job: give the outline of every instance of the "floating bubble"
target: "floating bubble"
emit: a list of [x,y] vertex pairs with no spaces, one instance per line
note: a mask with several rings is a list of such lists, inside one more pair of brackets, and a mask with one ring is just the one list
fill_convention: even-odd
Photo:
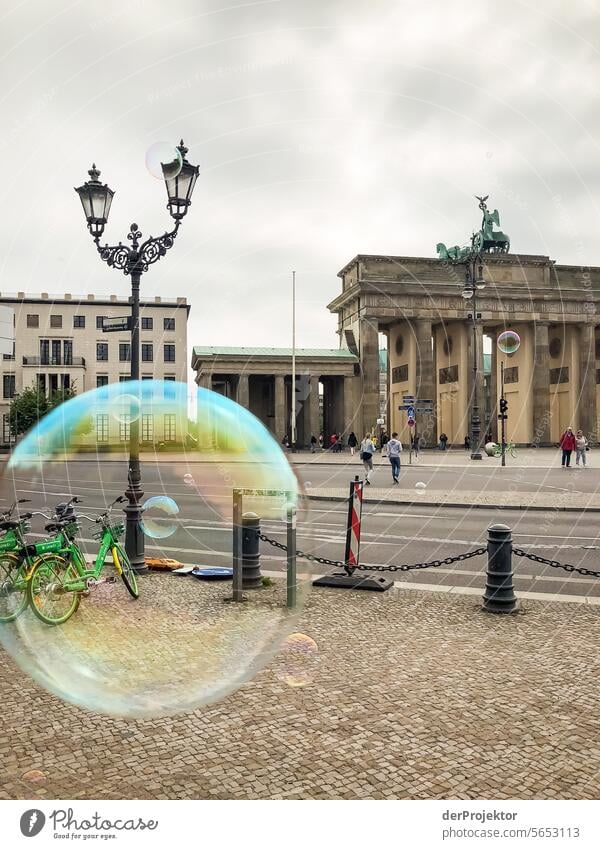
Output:
[[145,160],[147,169],[151,175],[160,180],[173,179],[181,172],[183,160],[180,151],[171,144],[164,142],[156,142],[149,147],[146,153]]
[[192,475],[188,473],[183,476],[183,480],[185,485],[189,487],[193,487],[195,483],[195,481]]
[[297,688],[309,685],[314,679],[319,663],[318,645],[311,637],[301,633],[293,633],[286,638],[281,647],[275,663],[275,674],[279,680],[291,687]]
[[[276,440],[251,413],[220,394],[197,388],[189,409],[187,384],[149,380],[110,384],[72,398],[45,416],[15,447],[0,476],[0,498],[11,504],[15,497],[30,497],[32,511],[45,505],[48,469],[59,490],[72,492],[73,481],[83,480],[81,512],[97,516],[127,484],[127,464],[115,460],[111,452],[123,453],[124,439],[122,423],[111,411],[131,409],[131,397],[139,401],[141,486],[148,496],[142,520],[147,557],[164,557],[195,565],[231,567],[233,560],[233,493],[237,488],[243,492],[242,512],[254,512],[278,539],[286,540],[281,506],[290,503],[296,507],[303,537],[310,532],[301,484]],[[109,550],[99,577],[116,579],[90,586],[84,594],[88,575],[83,576],[79,598],[72,587],[74,566],[56,557],[44,565],[33,590],[34,604],[19,611],[14,621],[0,624],[0,641],[22,670],[56,696],[93,712],[116,716],[143,717],[185,713],[229,695],[269,663],[281,642],[297,628],[297,620],[311,582],[298,570],[297,609],[287,609],[285,570],[276,571],[271,585],[247,594],[244,604],[223,604],[231,595],[231,582],[179,580],[166,571],[138,577],[139,599],[131,597]],[[40,611],[70,612],[73,597],[80,605],[64,623],[52,627],[41,620]],[[109,520],[120,545],[124,544],[122,504],[115,504]],[[78,538],[85,561],[94,563],[101,542]],[[33,516],[32,534],[44,534],[44,518]],[[188,430],[197,435],[197,444],[189,448]],[[176,525],[177,535],[162,536]],[[284,553],[275,569],[286,565]],[[167,442],[168,455],[157,449]],[[117,563],[127,563],[119,550]]]
[[154,539],[164,539],[172,535],[177,529],[177,525],[173,520],[179,513],[179,508],[176,502],[169,496],[162,495],[160,496],[154,496],[146,500],[142,506],[142,515],[141,526],[145,535]]
[[130,394],[125,394],[116,397],[110,405],[110,411],[113,418],[120,423],[123,424],[138,420],[140,415],[141,403],[140,399]]
[[518,333],[512,330],[507,330],[499,334],[497,341],[498,350],[505,354],[514,354],[519,348],[521,343],[521,339]]
[[420,481],[415,483],[415,490],[417,495],[425,495],[426,485],[424,482]]

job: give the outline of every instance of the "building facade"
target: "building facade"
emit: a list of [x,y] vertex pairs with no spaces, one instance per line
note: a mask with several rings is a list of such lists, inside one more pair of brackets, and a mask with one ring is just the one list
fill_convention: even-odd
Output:
[[[191,366],[196,372],[196,383],[200,386],[224,394],[248,409],[262,421],[278,442],[291,437],[292,407],[292,349],[203,347],[194,346]],[[297,349],[294,406],[298,447],[309,448],[311,435],[318,437],[321,432],[327,437],[335,431],[345,437],[354,427],[361,398],[355,395],[355,389],[358,385],[358,358],[346,349]]]
[[[0,399],[3,445],[10,442],[8,415],[11,399],[25,388],[37,386],[48,395],[61,389],[74,387],[77,395],[97,387],[130,379],[131,332],[102,332],[102,319],[130,315],[131,308],[128,300],[111,295],[107,298],[98,298],[91,294],[84,298],[67,294],[58,298],[44,293],[37,297],[19,293],[15,296],[0,295],[0,304],[14,309],[15,338],[13,354],[2,354],[2,395]],[[190,308],[185,298],[167,299],[157,297],[140,303],[140,373],[142,378],[187,382],[187,321]],[[161,422],[142,422],[142,441],[180,442],[185,435],[177,432],[179,426],[172,426]],[[128,439],[127,427],[108,416],[106,421],[97,422],[93,437],[98,443]]]
[[[497,408],[501,363],[505,371],[505,393],[508,403],[507,439],[522,444],[547,445],[555,443],[568,425],[581,429],[595,442],[597,438],[598,382],[600,378],[600,268],[559,265],[546,256],[482,253],[485,287],[477,295],[477,342],[480,409],[483,413],[483,336],[488,336],[491,349],[489,422],[482,421],[483,429],[491,428],[494,439],[497,435]],[[328,307],[338,318],[338,330],[343,345],[359,357],[360,386],[354,390],[361,399],[359,430],[372,429],[379,413],[379,334],[386,335],[389,358],[389,396],[388,427],[407,439],[406,414],[398,409],[405,393],[435,401],[433,414],[416,423],[419,431],[430,445],[445,431],[451,443],[461,444],[469,430],[470,406],[473,388],[473,336],[468,304],[461,295],[465,278],[464,263],[424,257],[357,255],[339,273],[343,291]],[[519,333],[521,345],[514,354],[502,354],[497,345],[498,335],[507,329]]]

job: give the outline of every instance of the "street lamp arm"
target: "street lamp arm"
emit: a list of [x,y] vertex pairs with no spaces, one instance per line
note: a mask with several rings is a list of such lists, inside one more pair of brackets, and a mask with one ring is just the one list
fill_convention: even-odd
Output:
[[95,241],[98,252],[102,261],[106,262],[108,266],[123,270],[124,274],[129,274],[129,265],[131,253],[131,249],[127,246],[120,243],[117,246],[101,245],[97,237]]
[[139,247],[139,261],[143,271],[147,270],[148,266],[160,260],[173,245],[181,222],[177,220],[173,229],[157,238],[150,237]]

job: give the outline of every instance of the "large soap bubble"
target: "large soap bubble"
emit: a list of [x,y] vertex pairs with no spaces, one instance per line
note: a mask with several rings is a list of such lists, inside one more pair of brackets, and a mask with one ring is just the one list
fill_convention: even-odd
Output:
[[497,346],[502,353],[509,355],[517,352],[521,344],[521,339],[518,333],[513,330],[506,330],[499,334],[497,341]]
[[[263,532],[286,543],[284,516],[290,503],[299,511],[299,527],[306,534],[307,523],[299,483],[276,439],[250,412],[223,396],[204,389],[194,390],[191,398],[186,384],[150,380],[109,384],[71,399],[50,413],[15,447],[0,482],[4,505],[23,495],[33,501],[26,509],[50,511],[70,493],[84,499],[76,508],[82,525],[77,539],[91,569],[99,550],[97,516],[127,488],[129,438],[139,432],[144,511],[140,527],[148,558],[166,558],[194,566],[232,567],[232,506],[234,489],[243,491],[243,511],[258,514]],[[75,567],[54,555],[45,579],[32,584],[31,597],[39,615],[28,606],[14,621],[0,624],[0,640],[21,668],[55,695],[92,711],[119,716],[151,716],[188,711],[226,696],[268,663],[287,636],[297,630],[297,620],[309,581],[297,585],[298,608],[286,609],[285,556],[275,549],[263,550],[263,568],[272,579],[268,586],[245,592],[246,602],[231,603],[232,582],[209,582],[156,570],[138,578],[139,598],[134,600],[114,566],[110,548],[103,569],[80,594],[66,591],[65,574],[72,580]],[[69,613],[76,595],[80,605],[64,624],[46,625],[39,617],[42,595],[57,602],[44,608]],[[33,515],[30,542],[39,542],[47,519]],[[113,411],[134,407],[139,403],[139,415],[125,423]],[[122,504],[116,504],[111,515],[113,526],[126,524]]]

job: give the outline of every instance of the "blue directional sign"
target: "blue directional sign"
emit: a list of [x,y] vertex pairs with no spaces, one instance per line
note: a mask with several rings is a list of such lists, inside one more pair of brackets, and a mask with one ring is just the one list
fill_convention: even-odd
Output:
[[409,406],[407,409],[407,417],[410,419],[414,419],[415,415],[415,410],[413,406]]

